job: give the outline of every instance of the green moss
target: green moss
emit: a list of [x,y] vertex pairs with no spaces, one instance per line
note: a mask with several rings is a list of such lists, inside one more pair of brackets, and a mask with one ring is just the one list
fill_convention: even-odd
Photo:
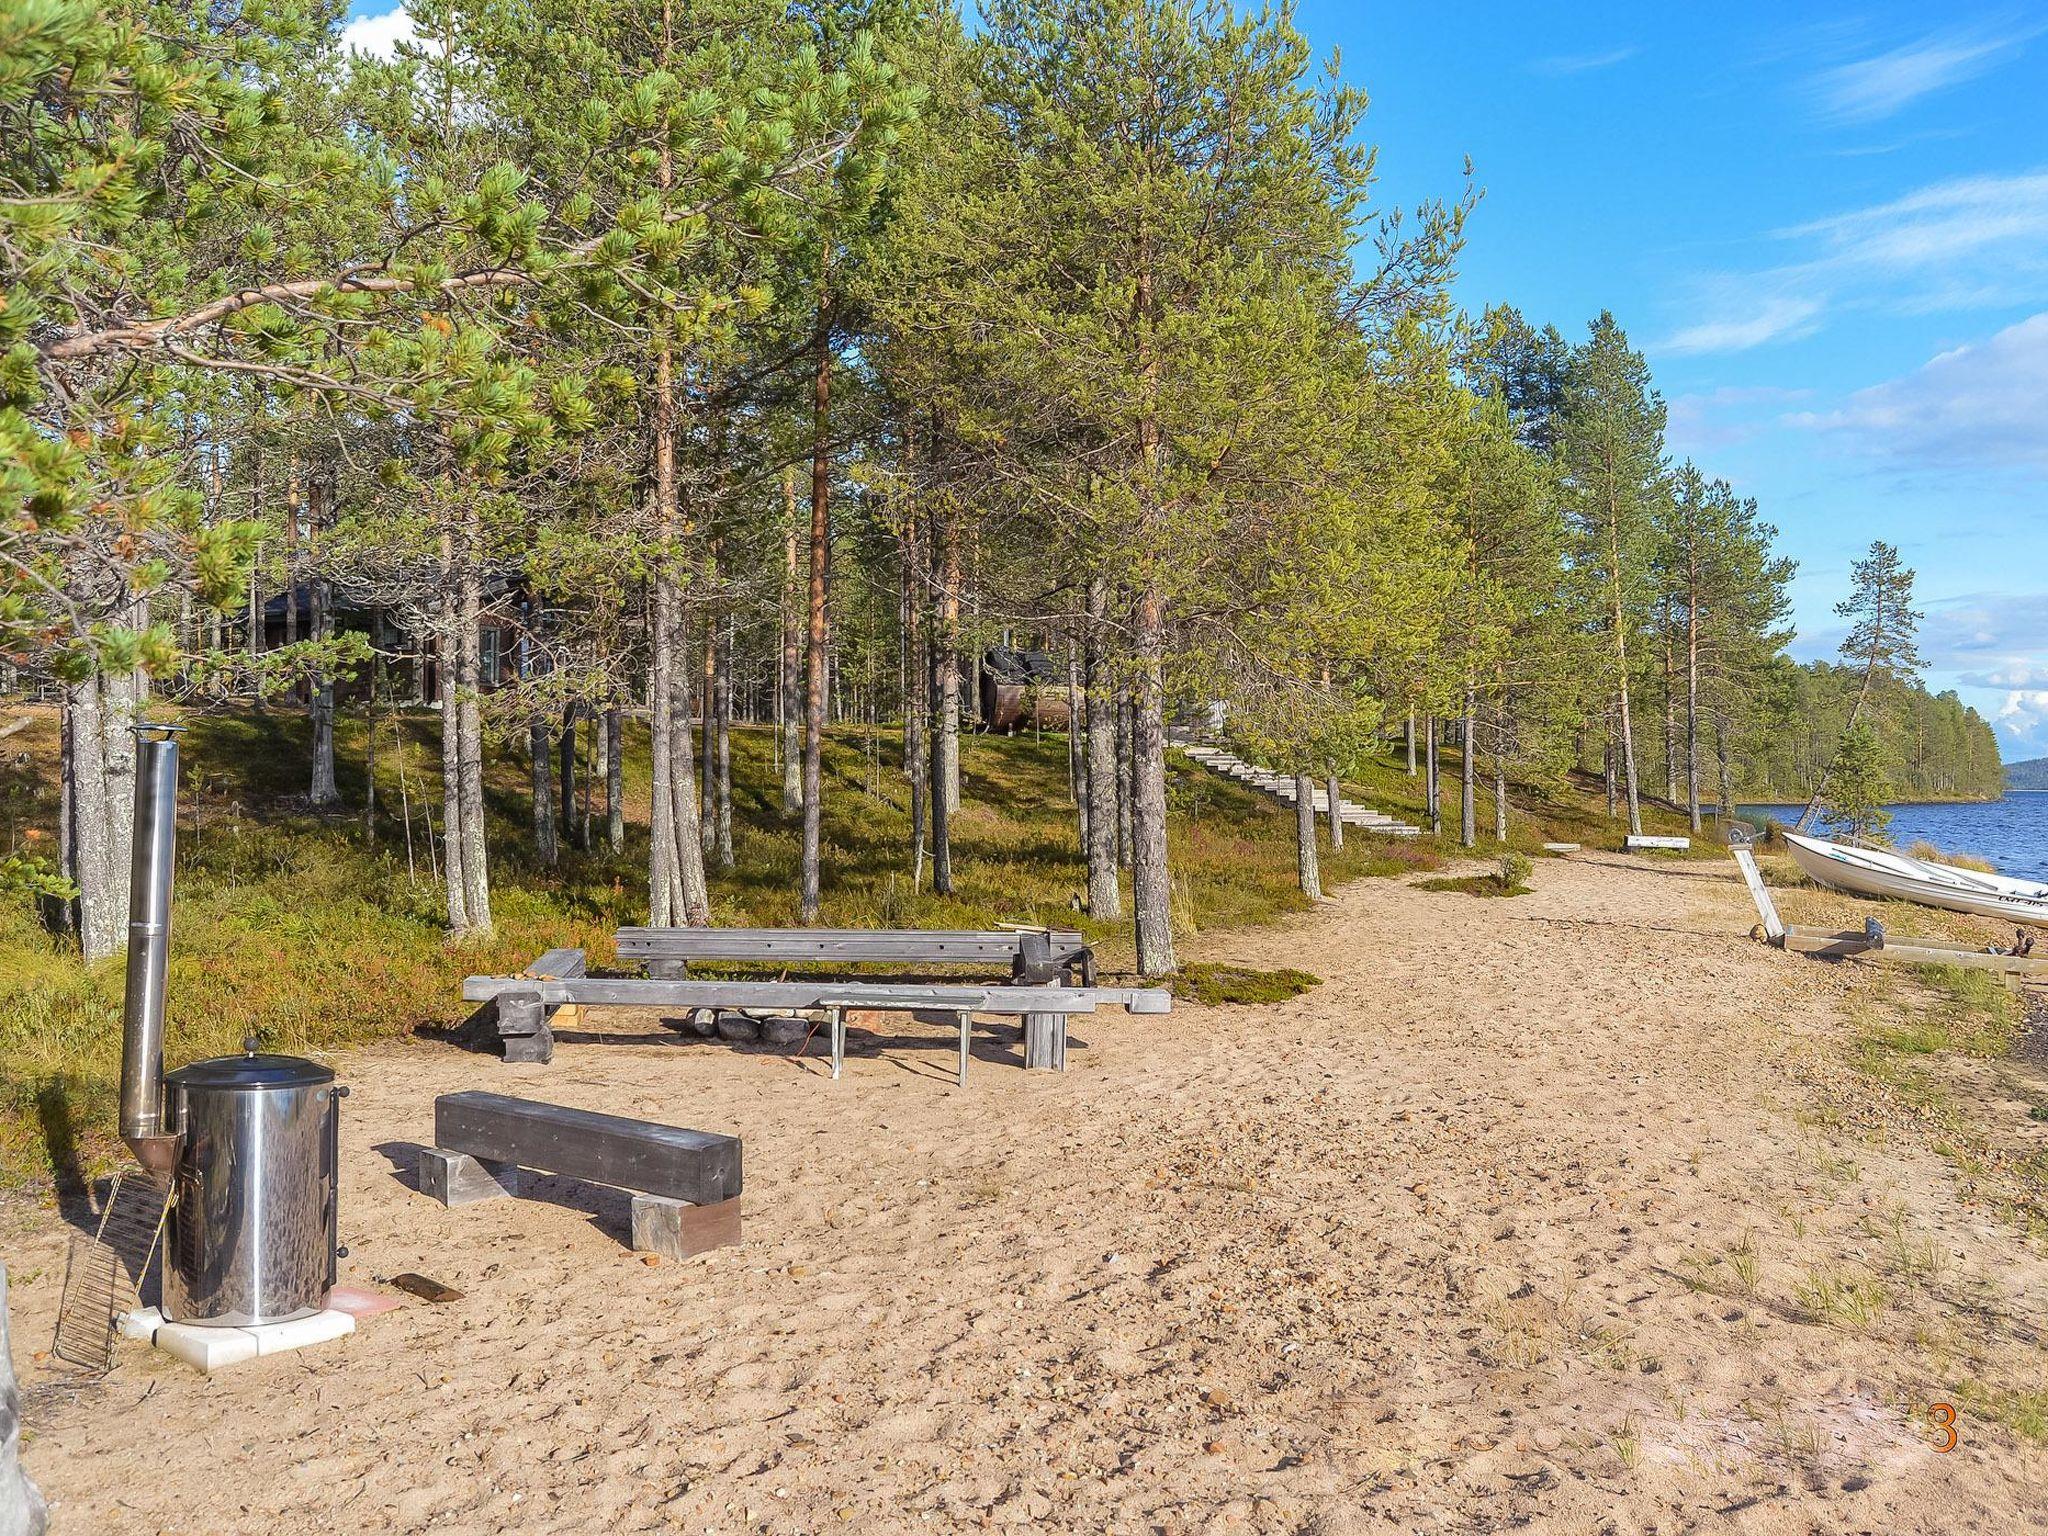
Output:
[[1441,877],[1415,882],[1417,888],[1430,891],[1457,892],[1488,898],[1513,897],[1531,894],[1531,888],[1525,884],[1508,884],[1496,872],[1462,877]]
[[1208,1005],[1259,1005],[1284,1001],[1320,984],[1321,978],[1299,969],[1261,970],[1225,964],[1202,963],[1186,966],[1171,981],[1174,996]]

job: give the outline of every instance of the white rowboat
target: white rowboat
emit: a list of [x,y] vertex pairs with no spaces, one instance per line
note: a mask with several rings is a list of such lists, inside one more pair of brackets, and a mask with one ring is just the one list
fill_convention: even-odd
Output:
[[1786,839],[1795,861],[1807,875],[1821,884],[1859,895],[1911,901],[1949,910],[2024,923],[2048,925],[2048,884],[1958,868],[1884,850],[1850,846],[1788,833]]

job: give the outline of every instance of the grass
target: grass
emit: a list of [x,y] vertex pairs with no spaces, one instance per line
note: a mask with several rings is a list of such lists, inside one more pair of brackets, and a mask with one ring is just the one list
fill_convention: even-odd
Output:
[[[555,869],[532,857],[523,741],[496,747],[487,770],[494,933],[456,945],[444,933],[442,894],[429,866],[426,815],[439,812],[438,717],[426,712],[379,719],[374,777],[361,714],[337,722],[337,770],[345,811],[314,814],[303,804],[309,726],[296,710],[191,717],[187,734],[169,985],[168,1058],[174,1062],[237,1050],[246,1035],[283,1050],[320,1052],[458,1022],[462,975],[514,970],[551,946],[581,946],[603,967],[615,928],[645,921],[649,766],[644,732],[629,730],[625,788],[628,839],[620,854],[569,850]],[[908,793],[894,739],[844,727],[827,738],[822,920],[829,925],[987,926],[999,921],[1060,924],[1090,934],[1106,973],[1131,967],[1129,923],[1097,921],[1080,909],[1085,883],[1066,786],[1065,737],[962,740],[963,806],[953,825],[956,893],[942,898],[914,878],[908,851]],[[0,1185],[75,1184],[113,1165],[122,963],[83,967],[67,942],[46,934],[24,901],[0,906]],[[1264,795],[1173,757],[1168,782],[1173,916],[1184,959],[1199,951],[1202,932],[1256,925],[1311,907],[1295,886],[1292,812]],[[797,919],[799,827],[782,816],[770,729],[734,730],[735,868],[710,872],[715,923],[784,925]],[[52,848],[57,811],[56,720],[41,713],[0,762],[0,848]],[[1354,836],[1320,856],[1326,883],[1430,869],[1434,846]],[[1249,972],[1226,985],[1259,994],[1299,984]],[[403,796],[413,812],[411,862],[398,810]],[[373,776],[379,812],[372,824],[362,810]]]
[[1795,1298],[1802,1311],[1813,1321],[1861,1329],[1869,1329],[1883,1313],[1889,1299],[1883,1287],[1874,1277],[1830,1266],[1811,1269],[1795,1289]]
[[[1545,842],[1578,842],[1588,848],[1620,849],[1626,832],[1625,809],[1613,821],[1606,816],[1602,781],[1599,775],[1574,771],[1548,782],[1509,783],[1509,838],[1494,840],[1491,764],[1482,753],[1479,765],[1477,820],[1479,837],[1474,852],[1491,858],[1512,850],[1540,858]],[[1409,778],[1402,754],[1392,752],[1370,760],[1345,779],[1346,796],[1428,830],[1428,797],[1422,774]],[[1447,845],[1457,843],[1460,815],[1462,759],[1453,744],[1440,751],[1440,812]],[[1645,835],[1690,836],[1688,816],[1680,806],[1646,795],[1640,802]],[[1700,835],[1689,850],[1669,853],[1673,860],[1725,859],[1725,848],[1709,834]]]
[[1867,1028],[1862,1041],[1864,1049],[1904,1056],[1929,1056],[1950,1050],[1977,1057],[1995,1058],[2007,1055],[2017,1041],[2022,1025],[2018,1003],[1994,973],[1953,966],[1938,965],[1912,967],[1921,995],[1905,1004],[1905,1022]]
[[1417,888],[1437,892],[1460,892],[1479,897],[1495,898],[1514,897],[1530,894],[1531,888],[1525,884],[1506,884],[1496,872],[1460,877],[1438,877],[1415,882]]
[[1956,1405],[1968,1416],[2000,1424],[2018,1436],[2036,1444],[2048,1443],[2048,1390],[2029,1390],[1992,1387],[1978,1382],[1966,1381],[1955,1390]]
[[1319,985],[1321,978],[1299,969],[1260,970],[1225,964],[1199,963],[1185,966],[1172,982],[1173,996],[1209,1005],[1259,1005],[1284,1001]]
[[1953,867],[1985,873],[1996,873],[1995,865],[1980,856],[1961,852],[1944,852],[1932,843],[1924,839],[1913,841],[1905,851],[1908,856],[1919,860],[1942,863]]

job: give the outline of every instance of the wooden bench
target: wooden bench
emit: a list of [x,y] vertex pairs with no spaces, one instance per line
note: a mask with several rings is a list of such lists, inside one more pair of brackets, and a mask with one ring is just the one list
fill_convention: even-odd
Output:
[[420,1154],[420,1190],[450,1207],[522,1192],[522,1170],[536,1170],[623,1189],[631,1194],[631,1248],[678,1260],[740,1241],[741,1143],[738,1138],[471,1090],[439,1096],[435,1101],[435,1146]]
[[[495,1003],[500,1014],[513,1014],[516,1033],[507,1035],[508,1059],[544,1062],[551,1059],[553,1040],[547,1024],[549,1010],[567,1004],[673,1009],[679,1012],[710,1008],[754,1012],[826,1011],[833,1021],[835,1078],[843,1063],[844,1012],[860,1009],[909,1012],[940,1011],[955,1016],[961,1031],[960,1079],[964,1086],[971,1021],[976,1013],[1019,1015],[1025,1019],[1027,1065],[1036,1066],[1031,1030],[1039,1029],[1043,1069],[1064,1069],[1067,1015],[1093,1012],[1101,1004],[1121,1005],[1133,1013],[1170,1013],[1171,993],[1162,988],[919,985],[831,980],[735,981],[589,978],[580,974],[538,978],[530,973],[513,976],[470,976],[463,981],[465,1000]],[[514,1041],[533,1040],[515,1059],[509,1052]]]
[[991,963],[1006,967],[1013,982],[1039,986],[1056,982],[1094,984],[1093,950],[1079,932],[1022,928],[1014,930],[912,930],[631,927],[620,929],[614,938],[620,960],[646,962],[650,975],[681,980],[691,962],[775,961],[799,964],[924,964]]

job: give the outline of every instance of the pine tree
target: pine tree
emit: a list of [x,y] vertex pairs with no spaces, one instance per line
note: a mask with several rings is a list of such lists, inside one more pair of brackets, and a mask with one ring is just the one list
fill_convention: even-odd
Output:
[[[1920,613],[1913,608],[1914,572],[1902,564],[1897,548],[1882,541],[1873,541],[1865,557],[1852,564],[1852,594],[1836,607],[1837,615],[1851,621],[1839,651],[1844,663],[1860,667],[1860,682],[1843,731],[1844,745],[1863,722],[1877,684],[1896,684],[1911,680],[1921,664],[1916,642]],[[1797,826],[1802,830],[1810,826],[1828,795],[1829,781],[1837,767],[1833,762],[1820,770]]]
[[1609,650],[1609,691],[1615,707],[1615,748],[1620,758],[1630,834],[1641,833],[1640,789],[1634,721],[1630,643],[1640,631],[1650,600],[1651,541],[1655,519],[1666,492],[1663,453],[1664,405],[1651,383],[1647,366],[1610,313],[1603,312],[1571,359],[1558,433],[1560,458],[1572,493],[1570,504],[1579,537],[1574,561],[1587,582]]

